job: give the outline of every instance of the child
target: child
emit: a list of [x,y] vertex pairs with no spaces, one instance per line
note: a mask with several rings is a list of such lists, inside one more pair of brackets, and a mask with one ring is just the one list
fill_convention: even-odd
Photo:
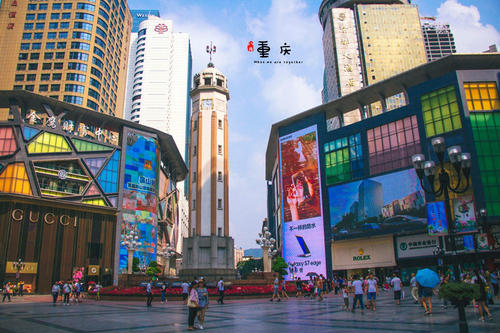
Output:
[[348,287],[344,285],[342,291],[344,301],[344,305],[342,307],[343,310],[349,311],[349,300],[348,291]]

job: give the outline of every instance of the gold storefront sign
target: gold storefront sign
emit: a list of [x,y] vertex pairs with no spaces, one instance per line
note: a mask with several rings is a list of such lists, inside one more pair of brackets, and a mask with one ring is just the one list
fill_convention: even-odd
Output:
[[42,218],[41,213],[30,210],[28,215],[26,215],[24,210],[20,209],[14,209],[11,214],[12,221],[18,222],[22,222],[26,216],[28,216],[29,222],[34,223],[44,222],[49,225],[53,224],[57,222],[64,226],[70,225],[77,228],[78,217],[76,216],[72,217],[68,215],[64,215],[58,216],[52,213],[45,213]]
[[[24,266],[20,269],[19,273],[22,274],[37,274],[37,267],[38,263],[34,262],[24,262]],[[5,273],[17,273],[17,262],[13,261],[7,261]]]
[[88,268],[88,275],[99,275],[100,267],[99,265],[89,265]]

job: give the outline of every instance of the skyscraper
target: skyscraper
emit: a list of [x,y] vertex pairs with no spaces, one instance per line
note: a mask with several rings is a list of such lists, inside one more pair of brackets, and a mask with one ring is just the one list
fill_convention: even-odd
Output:
[[[189,147],[190,101],[192,62],[189,33],[174,32],[172,20],[165,20],[151,14],[144,20],[144,13],[160,13],[154,10],[132,11],[134,18],[134,26],[139,19],[140,21],[137,32],[132,32],[131,37],[128,81],[124,115],[126,119],[154,128],[172,135],[186,164],[189,168],[190,158],[187,152]],[[179,195],[179,202],[180,224],[178,230],[180,239],[188,234],[188,228],[189,205],[187,199],[189,187],[188,177],[184,183],[178,185]],[[178,242],[178,252],[182,252],[182,242]]]
[[0,89],[22,89],[35,92],[117,117],[122,117],[128,59],[128,48],[132,19],[125,0],[68,0],[64,2],[51,0],[36,2],[32,1],[8,0],[0,4],[0,24],[3,28],[0,34],[0,45],[4,51],[0,60],[0,72],[2,76]]
[[[410,4],[408,0],[361,0],[357,1],[347,0],[324,0],[320,7],[319,18],[323,28],[323,44],[325,65],[324,82],[322,97],[325,103],[357,90],[365,86],[388,78],[394,75],[410,69],[426,62],[426,57],[417,7]],[[373,106],[372,113],[381,112],[380,107]]]
[[421,20],[422,25],[422,30],[426,51],[428,61],[432,61],[451,54],[456,53],[456,49],[453,35],[448,24],[445,24],[437,22],[435,17],[422,17]]

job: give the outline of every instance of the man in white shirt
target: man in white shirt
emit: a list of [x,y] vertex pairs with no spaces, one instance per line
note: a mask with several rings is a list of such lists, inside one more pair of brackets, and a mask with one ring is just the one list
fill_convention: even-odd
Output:
[[219,293],[219,299],[216,301],[220,304],[224,304],[223,300],[224,296],[225,285],[224,284],[223,278],[221,277],[217,284],[217,288]]
[[400,279],[394,272],[391,282],[391,286],[393,287],[394,293],[394,299],[396,300],[396,304],[399,305],[400,305],[401,293],[401,284],[402,284]]
[[374,278],[372,274],[370,274],[368,280],[366,281],[368,292],[368,306],[371,310],[375,311],[376,309],[376,304],[377,284],[377,280],[375,279]]
[[352,283],[352,287],[354,294],[354,298],[353,303],[352,312],[355,312],[355,310],[357,302],[359,302],[361,310],[364,311],[363,298],[364,291],[363,290],[363,283],[356,274],[354,277],[354,281]]

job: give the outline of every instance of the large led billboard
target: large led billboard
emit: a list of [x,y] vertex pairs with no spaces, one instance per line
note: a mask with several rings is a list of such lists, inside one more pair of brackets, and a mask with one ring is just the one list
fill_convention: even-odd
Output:
[[342,239],[364,237],[372,235],[406,231],[426,231],[427,223],[424,193],[414,169],[410,169],[335,186],[329,188],[330,222],[334,239]]
[[[152,260],[156,260],[157,216],[157,179],[159,163],[159,148],[156,139],[143,136],[134,132],[130,132],[127,138],[123,190],[122,219],[121,231],[125,234],[127,230],[134,229],[139,233],[139,240],[142,244],[133,255],[138,258],[141,265],[148,265]],[[127,269],[127,249],[121,245],[120,252],[120,269]]]
[[324,236],[324,224],[323,220],[321,184],[319,170],[317,131],[316,126],[312,126],[279,138],[280,163],[283,231],[283,256],[289,267],[289,274],[284,278],[288,280],[297,278],[308,279],[308,273],[313,273],[326,275],[325,241]]

